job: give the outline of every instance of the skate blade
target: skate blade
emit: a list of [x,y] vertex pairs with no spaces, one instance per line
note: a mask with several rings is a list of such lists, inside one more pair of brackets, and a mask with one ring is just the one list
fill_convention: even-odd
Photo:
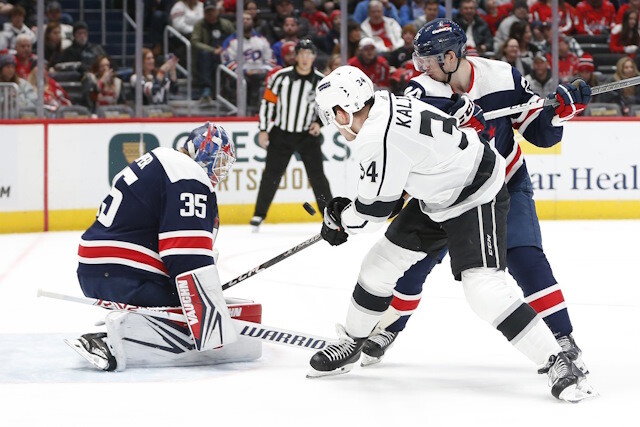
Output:
[[589,374],[589,371],[585,364],[582,360],[581,357],[578,357],[577,359],[572,362],[575,364],[575,365],[582,373],[586,375]]
[[367,355],[364,353],[362,353],[361,367],[365,367],[374,365],[380,363],[382,358],[380,357],[375,357]]
[[99,357],[88,352],[78,339],[72,340],[64,339],[64,342],[78,354],[81,356],[97,369],[104,371],[107,367],[107,361]]
[[568,387],[559,394],[559,399],[565,401],[572,403],[577,403],[583,400],[600,396],[585,380],[584,380],[575,385]]
[[330,376],[334,376],[347,373],[352,369],[356,362],[349,364],[335,370],[329,371],[319,371],[311,367],[306,376],[307,379],[312,379]]

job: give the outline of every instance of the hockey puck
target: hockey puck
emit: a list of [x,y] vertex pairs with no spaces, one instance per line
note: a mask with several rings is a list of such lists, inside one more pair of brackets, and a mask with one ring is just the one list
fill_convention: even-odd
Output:
[[310,203],[306,202],[303,204],[303,208],[312,216],[316,214],[316,211]]

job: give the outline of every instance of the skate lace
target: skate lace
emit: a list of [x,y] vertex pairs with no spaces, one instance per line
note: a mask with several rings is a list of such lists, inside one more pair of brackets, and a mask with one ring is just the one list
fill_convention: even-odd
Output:
[[384,348],[391,344],[394,340],[397,334],[397,333],[393,332],[389,332],[385,330],[384,330],[379,333],[380,334],[373,335],[375,336],[369,338],[369,340],[374,342]]
[[558,379],[565,377],[570,373],[570,368],[565,359],[565,358],[558,356],[555,362],[552,366],[549,371],[549,384],[550,386],[556,383]]
[[567,336],[562,336],[557,339],[558,344],[559,344],[563,351],[568,351],[573,349],[573,345],[571,342],[570,338]]
[[348,335],[344,326],[340,324],[336,324],[336,331],[338,335],[340,342],[336,344],[332,344],[328,346],[323,351],[330,361],[338,360],[347,356],[355,349],[356,345],[355,341]]

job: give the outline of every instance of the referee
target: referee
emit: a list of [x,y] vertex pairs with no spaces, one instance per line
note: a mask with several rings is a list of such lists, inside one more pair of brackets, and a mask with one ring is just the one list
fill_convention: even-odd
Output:
[[[320,125],[316,115],[315,91],[317,84],[325,76],[313,67],[316,56],[316,47],[310,39],[301,39],[295,47],[296,61],[295,65],[281,69],[273,75],[268,83],[260,108],[259,117],[260,118],[258,139],[260,146],[267,150],[266,162],[260,185],[253,217],[250,222],[256,232],[266,216],[282,177],[294,152],[298,152],[303,162],[319,208],[323,213],[326,204],[332,197],[328,181],[324,174],[321,147]],[[273,120],[273,127],[267,133],[267,127]]]

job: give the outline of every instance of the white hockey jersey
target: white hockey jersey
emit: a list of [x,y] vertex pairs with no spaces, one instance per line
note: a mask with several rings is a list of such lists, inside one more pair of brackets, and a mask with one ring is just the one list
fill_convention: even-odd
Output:
[[353,143],[357,146],[356,155],[360,165],[360,178],[357,197],[341,214],[342,224],[350,235],[378,228],[386,221],[404,190],[420,201],[423,212],[436,222],[442,222],[456,217],[470,209],[488,202],[494,198],[504,183],[505,161],[489,144],[482,142],[472,129],[457,129],[458,121],[435,107],[411,97],[395,96],[386,91],[377,91],[368,117]]

